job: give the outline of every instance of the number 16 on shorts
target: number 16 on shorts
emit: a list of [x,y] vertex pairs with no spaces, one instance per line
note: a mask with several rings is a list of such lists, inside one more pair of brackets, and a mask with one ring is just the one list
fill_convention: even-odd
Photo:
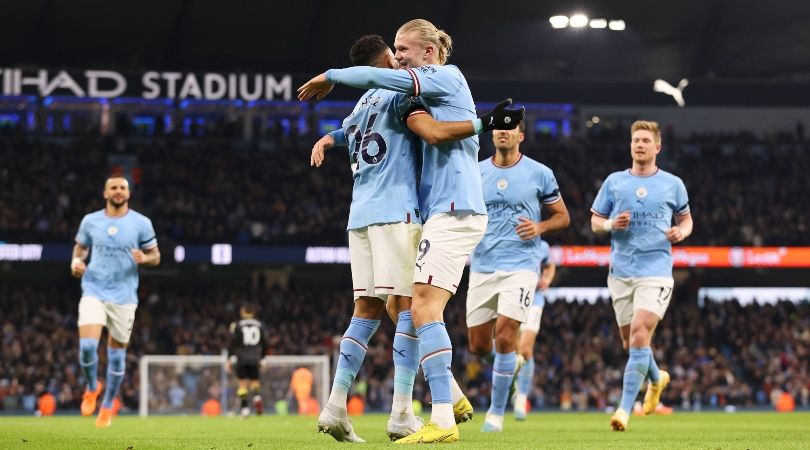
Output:
[[511,272],[500,271],[492,273],[481,273],[471,272],[467,300],[467,326],[477,326],[497,318],[498,315],[503,315],[522,323],[526,321],[528,309],[533,300],[538,278],[537,272],[529,271],[517,271]]

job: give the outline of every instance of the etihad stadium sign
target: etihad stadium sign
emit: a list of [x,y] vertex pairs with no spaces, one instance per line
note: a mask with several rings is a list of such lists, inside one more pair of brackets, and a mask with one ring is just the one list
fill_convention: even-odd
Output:
[[174,72],[170,71],[120,72],[109,70],[65,70],[51,71],[43,69],[33,70],[0,67],[0,94],[7,96],[34,95],[45,98],[53,95],[98,98],[137,97],[148,99],[240,100],[248,101],[263,100],[281,100],[288,101],[293,98],[293,80],[290,74],[275,75],[271,74]]

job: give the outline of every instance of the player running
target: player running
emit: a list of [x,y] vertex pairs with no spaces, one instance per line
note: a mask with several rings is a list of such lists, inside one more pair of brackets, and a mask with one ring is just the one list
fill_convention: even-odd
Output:
[[[470,351],[493,362],[491,401],[481,432],[499,432],[503,430],[504,416],[510,389],[518,364],[515,346],[519,325],[527,320],[527,312],[534,296],[541,259],[541,235],[561,230],[569,225],[570,218],[553,173],[548,167],[523,155],[518,147],[524,138],[523,123],[518,129],[492,132],[496,151],[494,156],[479,163],[489,221],[485,235],[473,252],[467,299],[467,322]],[[544,206],[551,215],[546,219],[541,221],[541,210]]]
[[87,386],[81,405],[82,416],[88,416],[94,414],[98,397],[102,390],[102,383],[97,380],[98,364],[97,350],[103,327],[107,327],[108,331],[106,389],[96,422],[96,427],[107,427],[111,426],[113,400],[117,394],[125,374],[126,348],[131,336],[138,301],[137,292],[139,280],[138,265],[153,267],[161,262],[155,233],[151,221],[141,214],[129,208],[130,190],[128,181],[121,175],[112,175],[106,181],[103,193],[106,204],[104,209],[87,215],[82,219],[77,235],[70,267],[72,275],[81,279],[82,295],[79,303],[78,322],[80,342],[80,365],[87,381]]
[[[341,342],[338,365],[329,401],[319,417],[318,429],[340,441],[362,442],[348,420],[346,409],[347,393],[362,364],[368,343],[378,326],[387,298],[389,315],[398,324],[393,344],[393,355],[395,367],[395,391],[387,431],[392,440],[400,439],[422,428],[422,420],[414,415],[412,407],[412,393],[414,378],[419,366],[416,332],[413,325],[410,312],[414,262],[421,229],[421,218],[417,193],[417,152],[420,144],[419,137],[408,129],[414,129],[421,137],[432,141],[459,139],[473,135],[475,131],[472,121],[437,123],[416,100],[404,94],[382,89],[371,89],[360,99],[351,115],[344,120],[343,127],[325,136],[313,147],[310,164],[317,167],[323,163],[325,150],[335,146],[349,148],[354,181],[353,196],[348,225],[355,307],[351,322]],[[361,37],[353,46],[350,55],[354,65],[392,69],[395,63],[392,52],[378,35]],[[522,111],[505,110],[506,103],[502,103],[489,116],[493,127],[503,123],[506,118],[517,123],[522,117]],[[455,419],[461,421],[471,418],[472,408],[462,393],[457,403],[459,407]]]
[[[663,318],[671,297],[674,283],[672,276],[672,245],[682,241],[691,234],[693,227],[686,190],[681,178],[657,168],[656,159],[661,150],[661,136],[657,122],[636,120],[631,127],[631,146],[632,167],[628,170],[613,173],[605,179],[592,205],[591,227],[594,233],[611,233],[611,260],[607,283],[610,291],[624,348],[629,350],[629,358],[624,372],[623,391],[620,404],[610,421],[613,431],[626,431],[634,401],[645,378],[650,380],[645,397],[643,408],[645,415],[653,412],[659,401],[661,393],[671,379],[668,373],[658,369],[650,345],[656,325]],[[676,225],[672,226],[673,215]]]
[[240,403],[240,417],[245,418],[249,417],[248,397],[250,393],[256,415],[261,415],[264,409],[260,391],[260,381],[259,377],[261,361],[267,350],[264,328],[263,324],[255,318],[257,308],[253,302],[246,302],[240,308],[240,321],[230,324],[231,341],[229,348],[229,359],[226,367],[229,374],[235,364],[235,371],[238,381],[237,397]]
[[551,285],[556,272],[556,266],[549,258],[549,245],[546,241],[540,240],[540,278],[532,303],[529,308],[526,321],[520,327],[519,332],[518,353],[525,361],[524,366],[518,370],[517,387],[514,403],[514,411],[516,420],[521,421],[526,420],[528,395],[532,386],[535,369],[534,352],[534,347],[540,328],[545,301],[544,291]]

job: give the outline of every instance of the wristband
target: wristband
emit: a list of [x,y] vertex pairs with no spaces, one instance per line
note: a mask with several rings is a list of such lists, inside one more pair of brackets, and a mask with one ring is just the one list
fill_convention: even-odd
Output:
[[473,125],[474,129],[474,134],[477,135],[482,133],[483,131],[483,123],[481,119],[477,118],[471,121]]
[[602,227],[605,232],[611,232],[613,229],[613,225],[614,221],[613,219],[609,219],[604,222]]

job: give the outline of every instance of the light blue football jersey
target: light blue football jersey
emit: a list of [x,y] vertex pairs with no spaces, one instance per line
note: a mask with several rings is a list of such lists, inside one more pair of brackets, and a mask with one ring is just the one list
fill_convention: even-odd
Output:
[[82,220],[75,240],[83,246],[90,248],[90,260],[81,282],[83,296],[93,296],[103,301],[118,304],[138,304],[137,292],[139,281],[138,267],[131,254],[132,249],[148,250],[157,246],[156,236],[151,221],[143,215],[130,209],[127,214],[119,217],[111,217],[106,215],[104,210],[96,211],[85,216]]
[[635,176],[628,170],[613,173],[605,179],[592,205],[592,212],[602,217],[613,218],[625,211],[631,211],[630,225],[627,229],[611,232],[611,253],[610,276],[622,277],[672,276],[672,257],[671,244],[666,237],[666,232],[672,225],[673,214],[681,215],[689,212],[688,197],[686,189],[681,179],[674,175],[660,169],[650,176]]
[[357,229],[376,224],[395,223],[421,223],[417,191],[417,169],[416,156],[419,138],[408,129],[402,118],[414,105],[406,95],[383,89],[372,89],[365,93],[355,107],[351,115],[344,119],[341,129],[331,133],[337,143],[348,147],[354,182],[347,230]]
[[[549,263],[550,253],[550,249],[549,244],[545,241],[541,240],[540,249],[540,266],[541,268],[540,275],[542,275],[542,267],[547,265]],[[545,298],[544,293],[541,289],[536,289],[534,299],[531,306],[544,308],[545,304]]]
[[[416,96],[437,121],[459,121],[474,120],[476,116],[474,102],[466,80],[458,68],[452,65],[427,65],[411,69],[385,69],[366,67],[355,67],[344,69],[332,69],[326,72],[328,81],[364,88],[379,87]],[[477,166],[479,143],[477,135],[451,143],[430,146],[422,141],[422,168],[419,189],[419,202],[423,220],[440,213],[454,211],[467,211],[479,214],[486,214],[487,210],[483,200],[480,172]]]
[[521,154],[518,160],[508,168],[495,165],[493,157],[479,162],[483,186],[484,197],[488,213],[488,223],[486,233],[472,254],[471,272],[488,273],[499,271],[508,271],[529,270],[539,272],[541,257],[541,237],[523,241],[514,229],[520,224],[519,218],[524,217],[534,222],[540,222],[542,205],[554,203],[561,199],[558,184],[552,171],[548,167]]

